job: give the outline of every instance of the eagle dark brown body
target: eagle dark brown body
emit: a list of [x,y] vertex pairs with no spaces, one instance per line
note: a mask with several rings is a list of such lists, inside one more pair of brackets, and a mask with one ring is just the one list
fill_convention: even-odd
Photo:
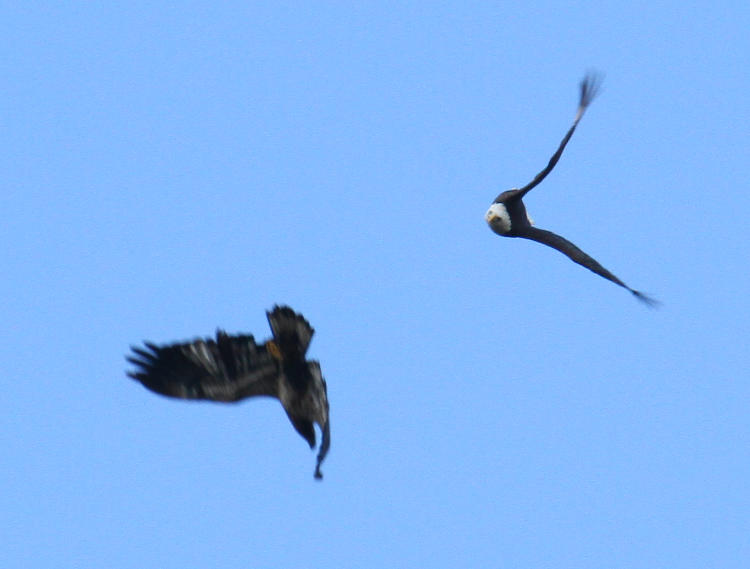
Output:
[[313,449],[316,443],[315,422],[320,426],[322,437],[315,472],[315,478],[322,478],[320,466],[328,451],[330,444],[329,408],[326,384],[317,361],[307,360],[305,356],[314,332],[312,328],[302,315],[285,306],[275,306],[267,315],[273,337],[262,344],[257,344],[252,335],[229,335],[219,329],[215,339],[199,339],[189,342],[159,346],[145,341],[145,348],[132,347],[134,354],[126,359],[137,367],[127,374],[155,393],[177,398],[232,402],[255,396],[269,396],[279,399],[295,429]]

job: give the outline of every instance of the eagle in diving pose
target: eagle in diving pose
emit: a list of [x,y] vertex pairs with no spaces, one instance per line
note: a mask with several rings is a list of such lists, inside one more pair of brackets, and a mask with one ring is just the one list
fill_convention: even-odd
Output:
[[233,402],[256,396],[269,396],[279,399],[292,424],[299,434],[314,448],[316,443],[315,422],[319,425],[322,435],[314,478],[322,478],[320,467],[330,447],[329,407],[326,384],[317,361],[307,360],[305,356],[314,330],[303,316],[286,306],[275,306],[267,315],[273,337],[258,345],[252,335],[229,335],[221,330],[217,331],[216,338],[196,339],[190,342],[161,345],[145,342],[145,348],[132,347],[133,353],[126,359],[137,368],[127,374],[156,393],[175,398]]

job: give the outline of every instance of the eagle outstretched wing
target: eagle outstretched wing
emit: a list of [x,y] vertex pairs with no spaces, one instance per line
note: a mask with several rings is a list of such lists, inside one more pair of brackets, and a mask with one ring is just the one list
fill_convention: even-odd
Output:
[[276,344],[284,360],[297,359],[303,359],[309,347],[312,338],[314,334],[314,330],[306,319],[287,306],[276,306],[272,311],[267,313],[267,318]]
[[568,240],[557,234],[550,231],[531,226],[522,229],[514,236],[533,240],[539,242],[555,249],[569,257],[570,259],[602,277],[628,290],[639,300],[650,307],[656,307],[660,303],[644,293],[631,288],[612,273],[605,268],[592,257]]
[[573,134],[580,120],[588,107],[599,92],[601,81],[601,77],[594,73],[588,73],[580,83],[580,96],[578,109],[573,123],[559,145],[556,151],[550,159],[546,167],[534,177],[534,179],[518,191],[518,197],[521,198],[528,192],[542,182],[546,177],[554,168],[558,162],[566,146]]
[[159,346],[145,341],[145,348],[131,347],[135,355],[127,358],[137,369],[127,374],[149,389],[160,394],[177,398],[231,402],[254,396],[278,396],[278,364],[265,345],[257,345],[252,335],[229,335],[219,329],[216,339],[197,339],[191,342]]

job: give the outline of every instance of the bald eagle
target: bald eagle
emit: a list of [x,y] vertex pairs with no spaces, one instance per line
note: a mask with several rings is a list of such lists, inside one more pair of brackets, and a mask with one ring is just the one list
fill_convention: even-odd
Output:
[[218,329],[215,339],[197,339],[190,342],[162,345],[144,342],[145,348],[131,347],[133,354],[126,359],[137,368],[127,374],[155,393],[175,398],[233,402],[255,396],[268,396],[278,398],[296,431],[314,448],[316,444],[315,422],[323,433],[315,471],[315,478],[322,479],[320,468],[330,446],[329,405],[327,397],[327,387],[318,362],[306,359],[305,355],[315,331],[303,316],[286,306],[275,306],[267,315],[273,337],[258,345],[251,334],[229,335]]
[[657,301],[643,293],[630,287],[570,241],[550,231],[534,227],[522,200],[527,193],[543,181],[556,165],[584,113],[598,92],[600,81],[596,75],[589,74],[581,81],[579,103],[574,121],[546,166],[534,179],[521,189],[513,188],[498,195],[485,214],[485,219],[492,231],[499,235],[509,237],[518,237],[533,240],[558,250],[574,261],[602,277],[628,290],[639,300],[652,307],[658,305]]

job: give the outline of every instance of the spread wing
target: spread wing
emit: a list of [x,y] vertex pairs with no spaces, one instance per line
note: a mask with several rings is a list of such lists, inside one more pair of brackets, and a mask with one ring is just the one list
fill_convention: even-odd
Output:
[[548,165],[528,184],[519,190],[519,197],[523,197],[528,192],[542,182],[555,166],[559,160],[567,144],[575,130],[586,109],[590,104],[598,92],[601,80],[599,76],[595,74],[589,74],[584,77],[580,84],[580,98],[576,116],[572,125],[561,142],[558,148],[549,161]]
[[284,359],[296,359],[303,360],[315,331],[303,316],[287,306],[277,306],[266,315],[273,334],[274,339]]
[[145,341],[145,348],[132,347],[133,355],[126,358],[137,368],[127,374],[152,391],[171,397],[231,402],[254,396],[278,396],[278,364],[264,345],[257,345],[251,335],[230,335],[218,330],[216,339],[199,339],[192,342],[159,346]]
[[561,252],[567,256],[572,260],[604,278],[628,290],[639,300],[651,307],[657,306],[659,302],[641,292],[631,288],[613,274],[606,269],[594,259],[568,240],[552,232],[531,226],[522,229],[517,232],[516,236],[536,241],[551,247]]

